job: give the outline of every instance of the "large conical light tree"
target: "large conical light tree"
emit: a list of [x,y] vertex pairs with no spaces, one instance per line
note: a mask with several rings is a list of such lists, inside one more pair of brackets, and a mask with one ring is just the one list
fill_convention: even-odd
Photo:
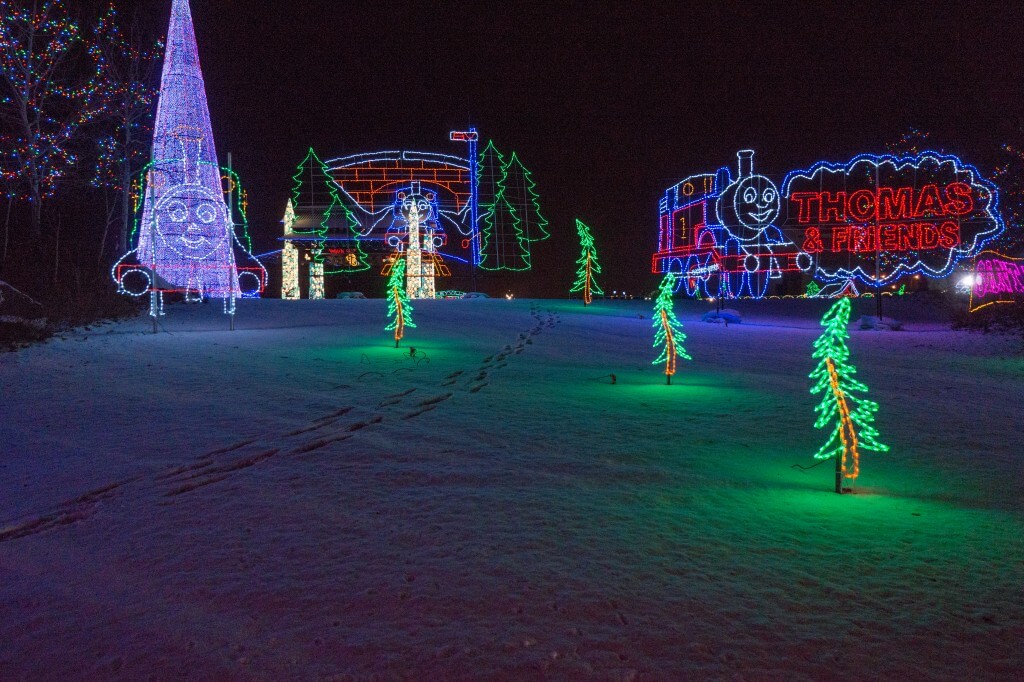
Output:
[[651,363],[656,365],[663,363],[665,367],[666,383],[671,386],[671,381],[677,370],[677,360],[681,357],[688,360],[692,359],[682,346],[686,336],[674,312],[673,299],[676,276],[672,273],[667,273],[661,283],[658,296],[655,303],[652,321],[655,332],[655,339],[654,346],[661,349],[660,355]]
[[859,462],[862,451],[885,452],[890,448],[878,441],[878,433],[874,426],[874,416],[878,408],[877,404],[859,395],[867,392],[867,386],[855,378],[856,368],[849,364],[848,333],[847,329],[851,308],[850,298],[842,297],[828,310],[821,322],[826,331],[814,342],[813,358],[819,363],[809,377],[815,382],[811,390],[813,395],[822,394],[821,403],[814,409],[818,414],[815,428],[831,428],[830,438],[815,455],[816,459],[823,460],[835,457],[836,463],[835,486],[837,493],[844,493],[843,479],[856,480],[860,471]]
[[236,299],[240,294],[234,249],[246,250],[236,237],[232,217],[224,195],[190,8],[187,0],[173,0],[154,130],[151,163],[147,170],[137,248],[119,261],[114,270],[121,292],[138,294],[125,285],[123,272],[141,273],[148,281],[147,289],[151,296],[151,315],[162,315],[162,293],[168,291],[185,292],[187,296],[224,298],[226,312],[234,314]]
[[576,225],[581,245],[581,257],[576,261],[579,267],[576,274],[577,278],[569,293],[581,293],[584,305],[588,306],[592,301],[594,295],[603,295],[604,293],[596,282],[595,276],[601,273],[601,268],[598,259],[593,237],[588,226],[577,218]]
[[389,323],[385,330],[394,332],[396,349],[404,335],[406,327],[416,328],[412,318],[413,309],[408,296],[405,279],[406,267],[404,258],[396,257],[387,286],[386,295],[389,303],[388,312]]

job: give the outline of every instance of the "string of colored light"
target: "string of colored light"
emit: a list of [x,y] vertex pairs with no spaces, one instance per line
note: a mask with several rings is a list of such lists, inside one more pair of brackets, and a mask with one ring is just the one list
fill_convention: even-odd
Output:
[[[0,176],[4,180],[6,195],[13,199],[33,201],[37,191],[40,199],[52,197],[61,181],[80,161],[72,147],[82,128],[107,112],[114,94],[108,87],[108,62],[101,46],[107,36],[95,35],[91,41],[85,38],[78,23],[71,19],[65,1],[59,0],[32,4],[27,8],[9,0],[0,0],[0,80],[7,94],[0,95],[0,107],[11,108],[11,119],[23,121],[23,125],[5,127],[6,132],[0,132]],[[83,48],[87,66],[74,72],[78,48]],[[106,31],[113,19],[112,8],[98,26],[97,33]]]

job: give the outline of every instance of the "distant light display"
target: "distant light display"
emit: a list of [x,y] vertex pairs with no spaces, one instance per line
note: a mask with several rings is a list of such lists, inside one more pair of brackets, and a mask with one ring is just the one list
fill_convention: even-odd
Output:
[[666,383],[670,385],[672,376],[676,375],[678,358],[692,359],[686,352],[682,345],[686,338],[681,325],[674,312],[673,295],[675,288],[675,275],[668,273],[662,280],[655,303],[652,323],[655,330],[654,348],[661,348],[661,354],[651,363],[656,365],[664,363],[664,372],[666,376]]
[[1014,258],[992,251],[985,251],[977,256],[972,279],[970,311],[975,312],[995,304],[1024,303],[1024,258]]
[[826,331],[815,341],[812,357],[819,363],[809,377],[815,381],[810,391],[813,395],[822,394],[821,402],[815,409],[818,415],[814,428],[832,428],[829,439],[815,455],[816,459],[836,458],[836,493],[843,493],[843,479],[855,480],[860,474],[860,454],[865,451],[886,452],[890,448],[878,441],[878,433],[874,426],[874,416],[878,409],[877,403],[857,395],[868,392],[867,386],[854,377],[856,370],[849,362],[850,353],[846,343],[849,337],[847,329],[851,312],[851,303],[849,297],[842,297],[831,306],[820,322]]
[[[211,297],[224,299],[225,313],[234,314],[236,297],[259,294],[266,283],[266,272],[251,254],[251,245],[241,243],[235,232],[233,209],[239,209],[244,224],[247,202],[235,175],[229,172],[224,178],[217,158],[188,0],[173,1],[154,133],[152,161],[145,171],[145,185],[141,195],[142,214],[137,226],[137,247],[115,264],[113,275],[122,293],[151,296],[150,315],[162,314],[162,293],[176,290],[196,299]],[[239,270],[236,265],[235,248],[252,260],[256,267]],[[225,200],[225,193],[232,197],[232,206]]]
[[591,303],[594,295],[600,295],[604,293],[598,285],[595,278],[601,271],[594,240],[589,227],[577,218],[576,226],[581,246],[581,254],[577,261],[578,267],[576,279],[569,293],[581,293],[585,307]]
[[659,244],[653,259],[653,272],[679,274],[678,282],[688,295],[761,298],[767,294],[771,280],[812,277],[823,285],[854,281],[877,289],[908,275],[947,276],[963,258],[972,257],[1005,230],[998,212],[998,190],[972,167],[951,156],[926,151],[911,157],[861,155],[844,164],[819,163],[807,170],[789,172],[779,191],[771,180],[753,172],[752,150],[740,151],[737,179],[727,167],[713,174],[693,175],[668,190],[660,202]]

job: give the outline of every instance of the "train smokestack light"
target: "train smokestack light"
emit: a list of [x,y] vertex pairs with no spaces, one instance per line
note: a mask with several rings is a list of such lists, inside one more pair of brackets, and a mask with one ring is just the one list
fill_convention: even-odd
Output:
[[739,178],[744,178],[753,175],[753,162],[754,150],[742,150],[737,153]]

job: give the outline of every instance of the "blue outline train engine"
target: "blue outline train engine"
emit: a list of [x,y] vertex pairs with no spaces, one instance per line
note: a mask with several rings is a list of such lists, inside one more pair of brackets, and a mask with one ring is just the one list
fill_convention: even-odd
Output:
[[681,288],[690,296],[735,298],[742,297],[760,298],[766,295],[770,279],[781,279],[785,272],[814,273],[814,255],[801,251],[775,223],[779,220],[781,200],[778,189],[769,178],[753,173],[753,150],[738,151],[738,176],[734,180],[728,168],[723,167],[715,174],[693,175],[667,190],[659,204],[660,220],[658,251],[654,254],[652,271],[657,274],[671,272],[679,275],[677,291]]

